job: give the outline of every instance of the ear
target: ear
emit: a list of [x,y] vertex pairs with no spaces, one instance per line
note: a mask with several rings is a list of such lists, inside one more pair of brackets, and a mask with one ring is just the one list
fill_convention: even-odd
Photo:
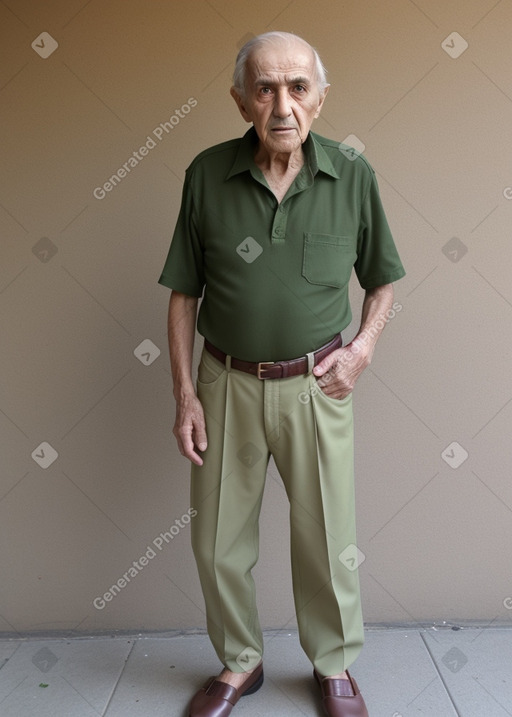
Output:
[[318,106],[314,116],[316,118],[319,116],[329,89],[331,85],[327,85],[324,89],[322,94],[320,98]]
[[231,95],[234,99],[243,118],[247,122],[252,122],[252,118],[246,108],[244,100],[238,92],[235,87],[231,87],[230,92]]

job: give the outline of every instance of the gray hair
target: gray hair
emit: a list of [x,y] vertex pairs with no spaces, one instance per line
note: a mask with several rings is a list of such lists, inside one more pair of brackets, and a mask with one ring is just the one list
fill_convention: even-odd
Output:
[[274,43],[278,40],[289,42],[292,40],[299,40],[308,46],[312,51],[314,56],[315,70],[319,90],[321,94],[328,84],[326,77],[327,72],[323,64],[317,51],[302,38],[294,34],[286,32],[271,31],[254,37],[244,44],[238,54],[235,65],[233,77],[233,86],[242,97],[245,97],[245,76],[247,61],[252,51],[266,44]]

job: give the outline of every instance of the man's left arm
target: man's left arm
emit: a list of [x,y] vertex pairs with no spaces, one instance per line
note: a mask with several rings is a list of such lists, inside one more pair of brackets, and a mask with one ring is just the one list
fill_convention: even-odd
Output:
[[319,364],[313,370],[324,393],[335,399],[343,399],[352,391],[358,378],[365,368],[370,364],[377,341],[386,323],[386,315],[392,305],[394,293],[392,284],[386,284],[366,291],[362,309],[362,315],[360,328],[357,334],[351,342],[345,346],[332,352]]

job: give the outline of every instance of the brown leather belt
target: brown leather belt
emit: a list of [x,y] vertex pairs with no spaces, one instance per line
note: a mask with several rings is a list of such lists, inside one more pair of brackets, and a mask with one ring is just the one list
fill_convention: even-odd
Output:
[[[268,362],[249,362],[231,357],[231,367],[237,370],[243,371],[253,375],[262,380],[267,379],[283,378],[307,374],[315,366],[334,350],[342,346],[342,339],[339,333],[329,343],[307,356],[284,361]],[[204,346],[208,352],[221,362],[225,364],[227,354],[212,345],[209,341],[205,340]]]

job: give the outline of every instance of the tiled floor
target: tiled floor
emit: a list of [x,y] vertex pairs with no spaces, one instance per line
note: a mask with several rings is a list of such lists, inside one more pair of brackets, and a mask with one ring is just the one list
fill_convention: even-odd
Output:
[[[188,699],[208,676],[218,672],[218,663],[206,635],[165,636],[141,636],[93,637],[94,638],[0,640],[0,716],[6,717],[186,717]],[[456,630],[447,627],[441,629],[367,628],[364,651],[351,669],[366,700],[370,717],[453,717],[504,717],[512,715],[512,630],[508,628],[463,628]],[[283,717],[322,716],[317,690],[308,660],[300,649],[296,632],[266,632],[265,637],[265,683],[260,691],[241,700],[232,713],[241,717],[274,716]]]

